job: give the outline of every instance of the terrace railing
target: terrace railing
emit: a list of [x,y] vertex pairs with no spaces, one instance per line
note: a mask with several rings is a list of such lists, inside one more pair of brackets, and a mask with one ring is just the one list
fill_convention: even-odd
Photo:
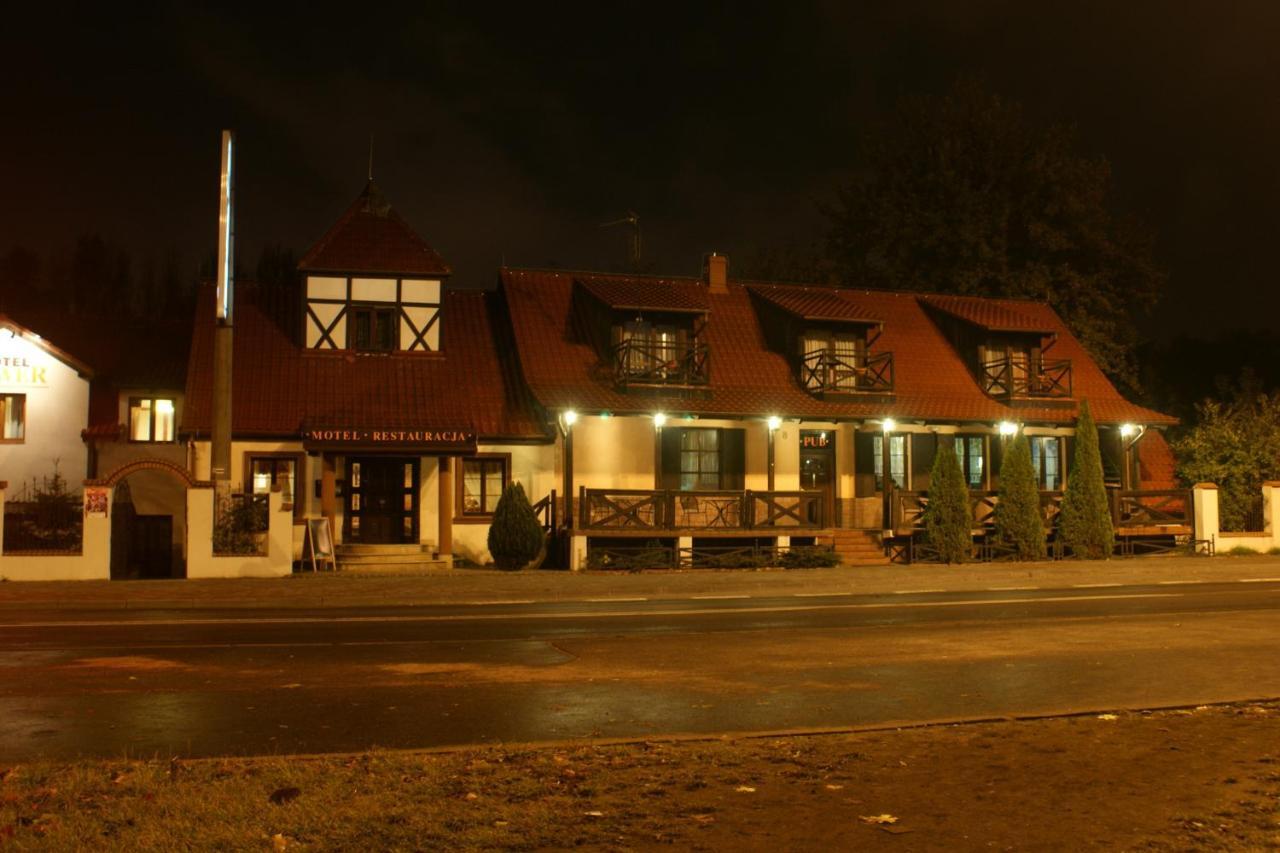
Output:
[[684,343],[632,337],[623,340],[614,347],[612,355],[615,382],[619,385],[696,386],[705,385],[709,380],[709,346],[703,341]]
[[1131,527],[1191,527],[1193,523],[1193,505],[1191,490],[1112,490],[1110,494],[1112,504],[1113,522],[1117,528]]
[[826,525],[824,493],[820,491],[703,491],[592,489],[581,487],[579,498],[579,524],[582,529],[595,531],[728,530],[818,529]]
[[985,393],[995,397],[1069,398],[1072,394],[1072,368],[1070,360],[1022,359],[1002,357],[981,364],[981,385]]
[[851,354],[841,354],[822,349],[805,355],[801,361],[801,383],[806,390],[813,392],[858,393],[891,393],[894,387],[894,365],[892,352],[884,352],[861,357]]

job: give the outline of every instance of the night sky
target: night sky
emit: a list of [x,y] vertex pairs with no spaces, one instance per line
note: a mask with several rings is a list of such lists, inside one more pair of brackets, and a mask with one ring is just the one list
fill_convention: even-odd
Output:
[[249,270],[268,241],[304,251],[359,193],[365,180],[370,133],[375,134],[374,175],[392,202],[453,267],[463,285],[492,283],[498,264],[598,267],[623,260],[623,233],[597,227],[633,208],[642,217],[646,260],[656,272],[695,273],[706,250],[743,258],[759,247],[810,243],[823,234],[818,204],[859,167],[860,136],[905,93],[943,92],[958,75],[978,75],[996,92],[1019,101],[1037,118],[1076,123],[1085,150],[1111,158],[1120,206],[1146,220],[1159,234],[1159,259],[1171,274],[1170,289],[1149,330],[1155,336],[1249,326],[1280,329],[1280,299],[1273,259],[1280,219],[1280,4],[970,2],[695,5],[420,4],[393,11],[380,3],[344,4],[340,14],[321,14],[311,5],[232,9],[116,4],[36,18],[7,15],[0,41],[0,188],[0,253],[19,243],[46,252],[69,251],[79,233],[96,232],[142,259],[174,251],[191,270],[215,242],[219,130],[237,130],[241,169],[237,189],[241,261]]

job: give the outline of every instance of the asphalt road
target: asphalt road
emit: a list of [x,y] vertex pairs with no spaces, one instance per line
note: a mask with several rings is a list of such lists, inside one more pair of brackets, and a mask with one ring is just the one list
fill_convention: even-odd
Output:
[[952,719],[1178,705],[1280,696],[1280,583],[1271,582],[989,590],[957,593],[624,600],[314,610],[280,609],[5,612],[0,621],[0,761],[48,757],[305,753],[485,743],[849,727]]

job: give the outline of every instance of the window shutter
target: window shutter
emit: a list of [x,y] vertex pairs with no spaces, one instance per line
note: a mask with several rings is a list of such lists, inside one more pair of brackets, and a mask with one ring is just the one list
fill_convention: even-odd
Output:
[[745,488],[745,429],[721,429],[720,440],[720,454],[721,488],[729,490],[741,490]]
[[660,488],[668,490],[678,490],[680,486],[681,450],[682,437],[685,431],[683,428],[664,427],[662,431],[661,446],[661,453],[662,471],[660,483]]

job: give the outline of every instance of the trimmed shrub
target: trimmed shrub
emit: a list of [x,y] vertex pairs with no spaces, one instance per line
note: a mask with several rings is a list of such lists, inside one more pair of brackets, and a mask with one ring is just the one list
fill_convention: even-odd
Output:
[[1082,400],[1076,431],[1075,451],[1058,521],[1059,537],[1074,555],[1091,559],[1110,559],[1114,549],[1114,532],[1105,484],[1097,430],[1087,400]]
[[1238,545],[1233,547],[1226,552],[1228,556],[1256,556],[1260,554],[1259,550],[1246,546]]
[[1041,509],[1038,482],[1032,463],[1029,444],[1025,436],[1019,432],[1006,446],[999,476],[1000,482],[995,514],[996,530],[1001,540],[1013,546],[1018,560],[1043,560],[1047,556],[1045,531]]
[[971,519],[968,488],[958,458],[951,445],[940,440],[932,468],[924,521],[926,541],[938,551],[940,561],[947,563],[960,563],[970,558],[972,549]]
[[520,569],[535,559],[541,552],[545,544],[545,534],[520,483],[512,481],[505,488],[496,508],[488,536],[488,547],[497,568],[509,570]]
[[826,568],[838,566],[840,561],[837,553],[831,548],[823,546],[795,546],[784,551],[779,558],[780,565],[785,568]]

